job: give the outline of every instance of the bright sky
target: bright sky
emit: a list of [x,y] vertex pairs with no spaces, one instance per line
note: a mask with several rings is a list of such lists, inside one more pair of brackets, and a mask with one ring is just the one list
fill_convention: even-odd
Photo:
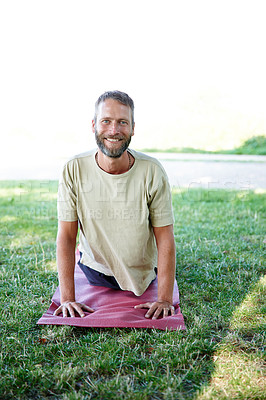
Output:
[[136,110],[136,129],[132,147],[173,147],[191,145],[199,147],[211,142],[211,148],[216,146],[232,147],[237,144],[239,134],[248,136],[266,133],[266,69],[265,46],[266,31],[265,16],[266,4],[264,0],[159,0],[12,0],[0,1],[0,44],[1,56],[0,97],[1,113],[0,128],[2,140],[0,158],[9,163],[25,163],[56,156],[65,158],[94,147],[94,139],[90,129],[96,99],[103,91],[116,89],[125,91],[134,99]]

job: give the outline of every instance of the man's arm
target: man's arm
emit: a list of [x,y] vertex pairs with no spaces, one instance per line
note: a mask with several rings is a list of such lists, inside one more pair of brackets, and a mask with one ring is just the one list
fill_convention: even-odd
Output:
[[169,225],[162,227],[155,227],[153,228],[158,251],[158,300],[152,303],[150,302],[135,306],[135,308],[147,308],[149,309],[145,316],[148,318],[152,316],[153,319],[157,319],[162,312],[164,318],[170,313],[170,315],[174,315],[173,298],[173,293],[176,265],[176,256],[175,243],[173,231],[173,225]]
[[67,317],[69,312],[70,317],[75,317],[75,309],[81,317],[85,316],[83,309],[90,312],[94,311],[89,307],[81,303],[77,303],[75,300],[74,271],[75,265],[75,254],[76,240],[78,228],[78,221],[73,222],[59,221],[57,239],[57,263],[60,291],[60,298],[61,304],[54,314],[57,315],[63,312],[63,317]]

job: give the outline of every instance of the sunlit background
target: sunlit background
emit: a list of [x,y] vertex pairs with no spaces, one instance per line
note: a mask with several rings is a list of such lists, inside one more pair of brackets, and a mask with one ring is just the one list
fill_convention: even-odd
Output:
[[1,106],[1,170],[9,171],[9,176],[15,178],[24,170],[37,171],[39,166],[47,165],[47,169],[58,168],[70,156],[94,148],[94,139],[91,129],[95,101],[103,91],[117,89],[127,92],[134,99],[136,110],[136,128],[132,146],[137,149],[148,148],[191,147],[212,150],[233,148],[241,144],[245,138],[266,133],[266,78],[265,38],[266,34],[265,13],[266,3],[262,0],[185,0],[151,0],[77,0],[9,0],[0,2],[1,74],[0,102]]

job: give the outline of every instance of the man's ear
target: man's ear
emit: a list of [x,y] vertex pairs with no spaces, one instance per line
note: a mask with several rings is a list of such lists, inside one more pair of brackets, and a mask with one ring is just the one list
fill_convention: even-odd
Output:
[[92,123],[92,132],[95,133],[95,124],[96,126],[95,121],[93,118]]
[[134,123],[131,136],[134,136],[135,130],[135,123]]

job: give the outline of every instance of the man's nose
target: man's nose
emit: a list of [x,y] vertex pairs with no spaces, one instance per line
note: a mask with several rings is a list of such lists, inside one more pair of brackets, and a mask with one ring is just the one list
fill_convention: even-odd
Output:
[[118,123],[119,122],[113,121],[112,122],[109,127],[110,128],[109,132],[114,135],[120,132],[119,127],[120,127]]

